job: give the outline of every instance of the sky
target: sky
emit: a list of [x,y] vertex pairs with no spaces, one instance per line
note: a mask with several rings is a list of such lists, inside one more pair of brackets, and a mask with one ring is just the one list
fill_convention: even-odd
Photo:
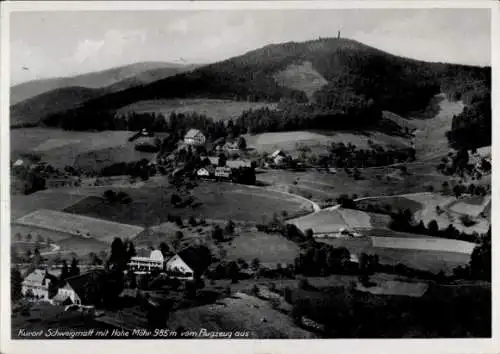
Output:
[[347,37],[395,54],[423,60],[478,65],[491,65],[490,10],[484,9],[324,9],[320,10],[215,10],[193,11],[179,10],[157,11],[104,11],[12,12],[10,16],[10,35],[11,83],[15,84],[30,80],[52,77],[70,76],[143,61],[158,61],[201,64],[223,60],[269,44],[291,41],[301,41],[322,37],[335,37],[340,28],[342,37]]

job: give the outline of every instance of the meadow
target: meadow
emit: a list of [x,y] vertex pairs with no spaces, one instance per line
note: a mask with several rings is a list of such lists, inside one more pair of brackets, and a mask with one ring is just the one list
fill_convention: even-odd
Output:
[[[171,187],[152,187],[148,185],[141,188],[112,188],[116,191],[123,191],[130,195],[132,200],[131,204],[108,203],[97,194],[86,198],[66,209],[67,212],[101,218],[112,221],[144,226],[146,224],[150,226],[165,222],[169,213],[186,219],[192,216],[225,221],[229,219],[246,222],[260,222],[271,219],[274,213],[280,214],[284,210],[289,216],[312,208],[311,204],[298,197],[291,195],[249,186],[227,183],[201,182],[188,193],[181,193]],[[194,202],[189,206],[173,206],[170,199],[173,193],[180,195],[185,200],[192,197]],[[101,193],[105,190],[100,189]]]
[[274,268],[278,262],[284,266],[288,264],[293,264],[300,251],[299,247],[293,242],[280,235],[274,234],[270,234],[259,232],[244,232],[234,237],[230,244],[224,244],[227,254],[227,260],[236,260],[241,258],[249,263],[255,258],[259,258],[260,264]]
[[271,153],[279,149],[285,151],[295,157],[299,155],[301,146],[308,146],[313,154],[323,154],[327,152],[327,148],[333,143],[342,143],[346,144],[350,143],[356,146],[360,149],[366,149],[370,148],[368,142],[370,139],[373,143],[387,147],[401,148],[409,146],[409,142],[404,138],[392,136],[376,131],[362,133],[342,131],[315,131],[272,132],[252,135],[248,134],[244,135],[248,145],[260,153],[266,152]]
[[115,237],[119,237],[123,239],[127,238],[132,239],[144,230],[141,227],[117,223],[84,216],[45,209],[40,209],[16,220],[17,224],[42,228],[85,238],[94,238],[98,240],[111,243]]
[[[425,250],[419,249],[386,247],[392,244],[372,241],[378,237],[364,237],[362,238],[352,238],[348,239],[330,238],[317,239],[318,242],[326,243],[335,247],[346,247],[352,253],[359,257],[362,253],[379,255],[379,263],[395,266],[400,263],[415,269],[425,270],[437,273],[441,270],[447,274],[451,274],[454,268],[468,264],[470,257],[468,253],[451,252],[447,250]],[[408,248],[410,241],[413,245],[418,244],[417,239],[399,238],[395,238],[394,244],[404,242]]]
[[84,168],[99,168],[115,162],[126,162],[135,161],[142,158],[151,158],[154,154],[135,151],[135,142],[129,142],[128,138],[135,132],[125,131],[107,131],[95,132],[67,131],[56,128],[32,128],[12,129],[10,133],[11,159],[15,160],[25,154],[34,153],[40,156],[42,160],[57,168],[63,168],[67,165],[73,166],[77,165]]
[[272,109],[276,108],[276,103],[270,103],[238,101],[217,99],[159,99],[155,100],[139,101],[127,106],[122,107],[119,111],[119,114],[136,113],[151,113],[162,114],[167,118],[173,113],[189,113],[194,112],[204,115],[217,121],[222,120],[236,119],[245,111],[252,109],[258,109],[266,107]]

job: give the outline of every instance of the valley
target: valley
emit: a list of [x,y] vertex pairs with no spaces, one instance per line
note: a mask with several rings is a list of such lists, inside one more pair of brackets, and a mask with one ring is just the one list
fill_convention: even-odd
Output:
[[[271,45],[216,63],[198,67],[152,64],[126,70],[112,80],[108,71],[51,83],[57,87],[36,95],[39,83],[11,102],[11,125],[22,124],[10,132],[11,170],[11,264],[21,279],[43,269],[55,276],[56,292],[80,277],[87,277],[81,301],[103,313],[78,320],[67,314],[69,324],[127,329],[143,325],[155,328],[168,326],[189,337],[192,328],[250,328],[249,338],[297,338],[406,337],[414,328],[417,337],[442,332],[452,337],[468,332],[484,336],[488,326],[472,327],[468,312],[449,328],[433,327],[433,311],[453,312],[460,301],[474,303],[487,298],[491,285],[491,146],[457,146],[457,124],[470,118],[469,86],[447,87],[463,76],[482,88],[485,68],[470,68],[451,64],[429,63],[392,55],[348,38],[321,38],[317,40]],[[49,320],[36,320],[35,327],[44,327],[59,310],[58,303],[47,295],[47,302],[29,299]],[[369,322],[376,310],[388,330],[383,334],[378,326],[356,325],[363,317]],[[14,316],[17,326],[25,322],[19,312]],[[477,309],[484,318],[488,306],[482,304]],[[75,82],[86,90],[73,95]],[[337,325],[347,318],[354,318],[344,327]],[[454,89],[464,95],[457,100]]]

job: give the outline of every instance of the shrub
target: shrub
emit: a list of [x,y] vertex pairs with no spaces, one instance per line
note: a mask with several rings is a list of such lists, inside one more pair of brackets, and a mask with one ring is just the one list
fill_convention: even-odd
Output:
[[472,226],[476,224],[476,221],[472,219],[469,215],[462,215],[460,218],[461,223],[466,227],[468,227]]

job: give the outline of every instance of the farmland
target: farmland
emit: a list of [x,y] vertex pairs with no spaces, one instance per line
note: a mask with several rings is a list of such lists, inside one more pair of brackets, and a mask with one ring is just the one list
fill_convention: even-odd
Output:
[[190,216],[198,217],[202,216],[208,219],[226,220],[230,218],[236,221],[261,222],[265,219],[269,220],[275,212],[285,211],[290,215],[306,210],[311,210],[311,204],[295,196],[248,186],[225,183],[202,182],[186,195],[180,195],[184,198],[195,197],[192,206],[180,207],[174,207],[170,202],[171,195],[178,192],[172,188],[162,188],[147,186],[140,188],[118,188],[131,196],[132,201],[129,205],[107,203],[100,197],[88,197],[66,209],[67,212],[90,216],[120,222],[142,225],[146,224],[153,225],[166,221],[168,213],[186,218]]
[[143,158],[150,158],[154,154],[139,152],[134,149],[135,144],[127,141],[134,132],[122,131],[82,132],[43,128],[12,129],[10,138],[11,150],[11,159],[16,159],[23,154],[34,153],[40,156],[42,160],[56,168],[62,168],[68,165],[73,166],[77,164],[84,168],[99,167],[116,162],[125,162],[134,161]]
[[280,187],[285,188],[298,194],[317,202],[321,202],[329,199],[334,201],[343,194],[356,195],[359,197],[378,196],[388,196],[402,194],[421,192],[425,191],[427,185],[431,185],[437,190],[444,181],[449,181],[450,177],[437,175],[409,174],[401,178],[391,178],[389,175],[394,172],[397,168],[385,167],[377,169],[365,169],[361,170],[362,179],[356,180],[350,176],[343,170],[337,170],[337,174],[329,174],[311,170],[302,172],[295,171],[275,170],[268,170],[257,175],[258,180],[271,186]]
[[66,192],[54,190],[44,190],[33,194],[25,195],[15,194],[11,195],[11,219],[14,220],[39,209],[62,210],[83,199],[83,197]]
[[[358,256],[362,253],[378,255],[380,263],[394,266],[400,263],[415,269],[427,270],[436,273],[442,270],[446,273],[450,274],[455,267],[468,264],[469,260],[469,254],[449,251],[445,249],[443,250],[427,250],[418,249],[385,247],[403,243],[407,247],[414,245],[418,245],[419,241],[406,238],[395,238],[392,244],[385,243],[381,241],[376,241],[377,237],[366,237],[362,238],[358,238],[344,239],[334,238],[316,239],[320,242],[326,243],[336,247],[346,247],[352,253]],[[454,240],[443,240],[439,239],[435,242],[443,242],[442,246],[448,241]]]
[[121,114],[134,113],[149,113],[162,114],[167,118],[173,113],[188,113],[195,112],[206,116],[215,120],[226,120],[238,118],[243,112],[252,109],[257,109],[265,107],[275,108],[277,104],[271,103],[266,103],[213,99],[167,99],[163,100],[154,100],[140,101],[121,108],[118,112]]
[[144,229],[135,226],[116,223],[83,216],[44,209],[41,209],[15,220],[18,224],[52,230],[76,236],[90,238],[94,238],[98,240],[110,243],[115,237],[127,238],[132,239]]
[[369,148],[368,140],[385,147],[393,147],[400,148],[409,146],[409,142],[405,139],[398,137],[390,136],[380,132],[375,131],[362,134],[354,132],[322,131],[296,131],[292,132],[285,132],[265,133],[253,135],[249,134],[244,135],[248,145],[252,147],[258,152],[264,152],[271,153],[278,149],[286,151],[293,156],[298,156],[298,148],[301,146],[308,146],[312,152],[317,154],[326,153],[328,146],[333,142],[338,143],[342,142],[346,144],[350,143],[361,149],[365,149]]
[[244,232],[234,238],[229,245],[225,246],[227,251],[227,258],[233,260],[241,258],[250,263],[254,258],[258,258],[261,264],[270,266],[271,268],[275,268],[278,262],[284,266],[287,264],[293,264],[295,257],[297,257],[299,252],[299,248],[296,244],[280,235],[274,234],[268,234],[260,232]]
[[311,228],[315,234],[332,233],[338,232],[342,228],[356,229],[361,228],[370,228],[371,226],[369,215],[361,211],[340,208],[333,210],[327,210],[327,209],[298,218],[290,221],[300,229],[305,230]]

